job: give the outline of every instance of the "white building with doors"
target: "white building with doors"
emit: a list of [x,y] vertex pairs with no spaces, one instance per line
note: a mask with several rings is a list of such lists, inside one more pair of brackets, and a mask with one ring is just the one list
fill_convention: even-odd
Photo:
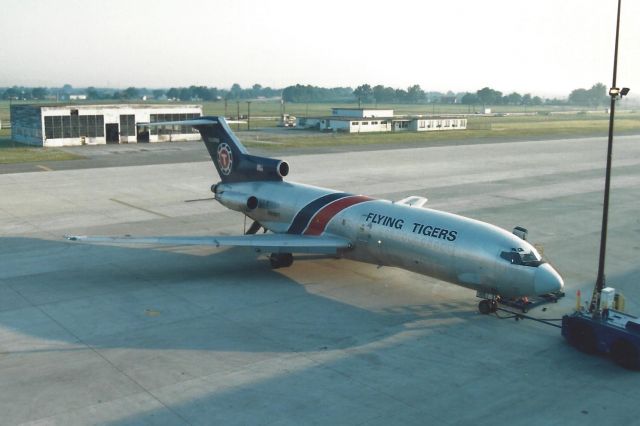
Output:
[[124,104],[100,105],[78,104],[20,104],[11,106],[12,139],[18,142],[39,146],[53,147],[92,144],[123,143],[138,143],[172,141],[199,140],[201,135],[189,126],[178,126],[148,127],[141,123],[182,120],[196,118],[202,116],[202,106],[198,105]]
[[394,109],[350,108],[332,108],[332,115],[323,117],[309,117],[298,118],[298,127],[311,129],[315,128],[321,131],[331,131],[351,133],[401,131],[427,131],[456,130],[467,129],[467,118],[463,116],[394,116]]
[[298,118],[298,127],[309,128],[315,128],[321,131],[337,131],[351,133],[378,132],[392,131],[393,109],[332,108],[332,115],[323,117]]

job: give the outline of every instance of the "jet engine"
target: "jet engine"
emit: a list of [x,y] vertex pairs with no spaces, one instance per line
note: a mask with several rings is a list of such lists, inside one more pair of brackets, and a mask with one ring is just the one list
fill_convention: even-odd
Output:
[[215,199],[225,206],[233,210],[244,212],[252,211],[258,207],[258,199],[254,196],[232,191],[226,191],[216,192],[217,188],[213,187]]
[[262,176],[272,176],[274,179],[279,180],[289,174],[289,166],[287,162],[282,160],[268,158],[248,155],[245,155],[242,159],[236,171],[247,173],[256,173]]

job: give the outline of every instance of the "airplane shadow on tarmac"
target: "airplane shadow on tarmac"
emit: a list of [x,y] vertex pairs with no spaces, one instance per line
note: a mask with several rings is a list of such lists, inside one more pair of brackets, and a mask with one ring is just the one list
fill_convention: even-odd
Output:
[[[488,424],[496,419],[492,416],[484,421],[473,417],[473,411],[457,410],[460,400],[475,400],[478,390],[469,383],[483,383],[483,392],[498,394],[508,386],[512,392],[501,402],[505,408],[517,403],[518,395],[528,387],[498,373],[512,367],[533,374],[543,368],[563,376],[562,364],[549,366],[545,356],[529,358],[528,354],[540,352],[539,342],[509,335],[505,339],[519,350],[502,352],[498,359],[494,345],[487,345],[497,330],[465,304],[436,309],[424,303],[388,311],[364,309],[320,293],[329,286],[348,286],[353,277],[344,277],[344,269],[326,268],[316,262],[296,262],[292,268],[302,268],[304,280],[294,280],[270,268],[267,260],[238,249],[212,253],[187,254],[170,249],[128,248],[22,238],[0,238],[0,262],[5,266],[0,272],[0,327],[31,339],[22,344],[20,339],[10,340],[5,350],[16,356],[40,352],[64,359],[65,351],[86,351],[88,345],[113,367],[146,390],[132,402],[125,398],[100,402],[76,401],[71,406],[82,407],[60,420],[73,422],[73,413],[85,421],[101,411],[131,413],[117,420],[107,414],[112,424],[261,424],[275,422],[318,423],[361,423],[380,418],[379,423],[423,424],[425,415],[434,420]],[[49,392],[50,403],[70,404],[66,396]],[[13,412],[16,423],[29,418],[28,412]],[[558,337],[551,346],[564,351],[566,344]],[[493,372],[491,381],[486,382],[486,374]],[[575,355],[567,348],[566,359]],[[94,388],[101,385],[88,378]]]
[[[37,328],[29,329],[29,321],[11,324],[8,318],[20,318],[15,309],[41,311],[68,333],[68,341],[78,340],[96,347],[135,347],[146,348],[236,350],[255,352],[279,350],[316,350],[322,347],[345,348],[358,343],[353,338],[377,325],[381,329],[408,321],[404,315],[373,312],[308,292],[303,285],[270,268],[265,256],[258,260],[249,250],[235,249],[204,255],[195,255],[154,248],[138,247],[134,248],[17,238],[3,238],[0,257],[7,268],[0,275],[0,286],[3,296],[0,305],[0,318],[7,317],[1,324],[27,334],[47,339],[51,337],[44,327],[42,336]],[[305,262],[300,262],[293,267],[305,268]]]

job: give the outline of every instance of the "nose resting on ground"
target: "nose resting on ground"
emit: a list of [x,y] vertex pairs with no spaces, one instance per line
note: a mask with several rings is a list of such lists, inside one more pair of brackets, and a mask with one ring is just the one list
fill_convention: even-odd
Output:
[[563,279],[556,270],[547,263],[538,266],[534,278],[534,288],[537,295],[555,292],[563,289],[564,285]]

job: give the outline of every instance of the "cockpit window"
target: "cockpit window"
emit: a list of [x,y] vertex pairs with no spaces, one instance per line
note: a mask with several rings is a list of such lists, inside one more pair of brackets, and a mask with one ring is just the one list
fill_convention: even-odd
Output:
[[536,267],[543,263],[544,263],[538,253],[533,250],[527,252],[521,248],[513,248],[509,251],[502,251],[500,257],[513,264],[521,265],[525,266]]

